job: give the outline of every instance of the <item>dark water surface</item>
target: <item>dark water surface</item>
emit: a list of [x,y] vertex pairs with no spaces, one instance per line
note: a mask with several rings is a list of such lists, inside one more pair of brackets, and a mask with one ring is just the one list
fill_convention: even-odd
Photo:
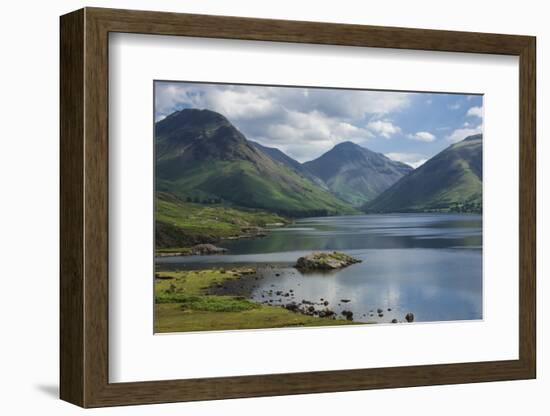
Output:
[[[271,299],[275,305],[292,301],[300,302],[304,300],[318,302],[322,299],[329,302],[329,308],[339,313],[343,310],[353,311],[355,321],[389,322],[394,318],[402,322],[405,314],[412,311],[417,321],[469,320],[482,318],[482,222],[480,214],[392,214],[376,215],[310,218],[296,221],[292,226],[272,230],[265,238],[227,241],[219,245],[229,249],[228,255],[157,258],[158,269],[179,269],[217,267],[232,267],[238,265],[251,265],[259,268],[262,278],[254,282],[250,296],[259,303]],[[297,258],[315,250],[335,250],[344,252],[363,261],[344,269],[328,273],[301,273],[292,267]],[[268,291],[290,293],[290,297],[267,295]],[[382,309],[383,317],[378,316],[377,309]]]

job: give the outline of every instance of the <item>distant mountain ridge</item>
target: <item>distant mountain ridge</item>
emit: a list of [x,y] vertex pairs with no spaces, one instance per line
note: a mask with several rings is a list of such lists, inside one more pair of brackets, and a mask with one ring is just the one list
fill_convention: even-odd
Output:
[[176,112],[155,124],[156,189],[189,202],[226,203],[249,208],[258,208],[293,217],[352,214],[358,212],[352,207],[358,207],[367,212],[408,212],[448,210],[481,211],[482,153],[482,135],[474,135],[450,146],[416,169],[351,142],[341,142],[316,159],[302,164],[280,150],[249,140],[221,114],[209,110],[185,109]]
[[304,163],[304,167],[313,174],[324,181],[333,194],[355,206],[359,206],[373,199],[401,178],[413,170],[411,166],[390,159],[381,153],[377,153],[351,142],[347,141],[338,144],[315,160]]
[[276,148],[270,147],[265,146],[257,142],[249,140],[251,144],[269,156],[273,160],[286,166],[292,170],[310,180],[324,189],[328,190],[327,185],[320,179],[313,174],[302,164],[294,159],[290,157],[280,150]]
[[482,211],[482,133],[468,137],[463,140],[452,145],[430,159],[421,166],[397,182],[369,203],[365,204],[363,208],[368,212],[411,212],[434,211],[455,211],[478,212]]
[[156,177],[156,186],[158,191],[171,193],[182,199],[203,200],[221,200],[245,207],[264,209],[290,216],[306,216],[342,214],[355,212],[353,208],[299,173],[284,163],[278,163],[258,146],[253,144],[221,114],[209,110],[186,109],[176,112],[155,124]]

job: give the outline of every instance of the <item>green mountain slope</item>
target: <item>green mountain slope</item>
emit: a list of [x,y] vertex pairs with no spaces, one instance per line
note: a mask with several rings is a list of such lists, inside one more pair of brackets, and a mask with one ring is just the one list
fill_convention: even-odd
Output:
[[400,180],[370,203],[365,205],[364,209],[369,212],[410,212],[433,211],[463,211],[476,212],[481,211],[482,205],[482,135],[474,135],[450,146],[429,160],[424,164]]
[[333,215],[354,212],[353,208],[283,164],[277,162],[253,145],[222,115],[208,110],[185,109],[172,114],[155,125],[156,177],[157,191],[172,193],[181,199],[189,201],[222,201],[249,208],[259,208],[289,216]]
[[280,150],[276,148],[269,147],[253,141],[249,141],[251,144],[267,155],[273,160],[284,165],[289,168],[293,171],[311,181],[322,188],[328,190],[327,185],[321,179],[317,177],[313,174],[302,164],[296,160],[290,157]]
[[373,199],[402,177],[414,169],[404,163],[394,161],[379,153],[374,152],[351,142],[343,142],[313,161],[307,162],[304,165],[307,169],[326,183],[333,194],[355,206],[359,206]]

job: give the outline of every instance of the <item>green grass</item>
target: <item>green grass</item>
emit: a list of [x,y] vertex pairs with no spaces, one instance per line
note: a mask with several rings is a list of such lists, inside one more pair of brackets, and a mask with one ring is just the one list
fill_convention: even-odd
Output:
[[170,248],[161,248],[156,250],[157,255],[158,254],[173,254],[184,255],[188,255],[192,254],[192,249],[189,247],[172,247]]
[[242,297],[232,296],[212,295],[208,293],[208,287],[229,280],[237,279],[254,271],[250,269],[237,268],[232,270],[216,269],[189,271],[158,272],[162,279],[155,280],[155,332],[176,332],[271,328],[301,326],[313,326],[342,325],[353,324],[349,321],[326,319],[298,314],[279,307],[254,303]]
[[220,204],[216,205],[205,205],[201,204],[184,202],[163,194],[157,196],[156,217],[157,221],[169,223],[188,230],[198,232],[207,232],[222,236],[230,236],[238,233],[244,228],[254,226],[266,227],[268,224],[281,223],[287,223],[288,220],[279,215],[260,210],[236,208],[225,206]]
[[210,286],[229,280],[237,279],[243,276],[246,272],[250,273],[252,269],[241,269],[224,270],[226,269],[210,269],[190,271],[174,271],[158,272],[159,276],[163,277],[163,280],[157,279],[155,283],[155,295],[157,299],[161,298],[166,295],[170,295],[178,293],[190,296],[204,295]]
[[322,252],[318,253],[315,255],[315,259],[320,263],[325,264],[331,261],[331,260],[346,261],[352,259],[351,256],[347,255],[344,253],[334,251],[326,253]]
[[183,199],[190,196],[201,199],[209,197],[218,197],[240,206],[252,207],[295,217],[323,215],[352,214],[358,212],[352,207],[316,185],[309,180],[299,175],[280,164],[271,163],[261,167],[251,162],[243,160],[213,161],[207,164],[198,164],[189,167],[185,175],[171,180],[163,179],[159,180],[157,186],[158,190],[172,193]]
[[258,304],[244,300],[235,297],[210,295],[206,296],[190,296],[179,293],[176,294],[167,294],[160,296],[158,296],[156,300],[158,304],[171,303],[178,303],[182,310],[206,311],[217,312],[235,312],[259,308]]
[[[285,224],[290,221],[279,215],[256,209],[238,208],[231,207],[220,204],[206,205],[195,203],[184,202],[166,193],[157,193],[156,201],[157,249],[166,253],[175,252],[184,252],[184,248],[202,242],[215,242],[225,238],[238,236],[246,233],[248,229],[256,227],[265,227],[270,224],[281,223]],[[166,237],[174,237],[170,239]]]
[[178,304],[156,304],[155,333],[202,331],[212,331],[246,329],[254,329],[302,327],[334,326],[355,324],[351,321],[327,319],[308,316],[292,312],[282,308],[262,305],[256,309],[237,312],[218,312],[187,310],[183,311]]
[[234,297],[224,296],[215,296],[211,295],[209,296],[193,296],[186,299],[182,302],[180,302],[182,310],[206,311],[215,312],[238,312],[260,308],[258,304]]

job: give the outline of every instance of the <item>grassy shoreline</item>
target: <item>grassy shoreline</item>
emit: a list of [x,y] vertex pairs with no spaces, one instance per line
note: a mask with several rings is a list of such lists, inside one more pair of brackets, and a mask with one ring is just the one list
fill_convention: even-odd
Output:
[[187,271],[172,271],[158,272],[155,281],[155,333],[225,330],[274,328],[292,327],[348,325],[355,323],[342,319],[322,318],[291,311],[279,306],[272,306],[254,302],[242,296],[226,295],[214,295],[209,292],[210,288],[230,280],[234,280],[255,275],[256,269],[242,267],[229,270],[223,269],[207,269]]
[[163,193],[157,193],[155,215],[155,248],[157,253],[169,253],[178,250],[183,253],[189,248],[195,245],[207,243],[216,244],[228,239],[251,238],[262,236],[267,232],[266,227],[273,226],[280,226],[288,224],[292,221],[280,215],[262,210],[228,206],[223,204],[203,204],[191,202],[185,202],[169,194]]

